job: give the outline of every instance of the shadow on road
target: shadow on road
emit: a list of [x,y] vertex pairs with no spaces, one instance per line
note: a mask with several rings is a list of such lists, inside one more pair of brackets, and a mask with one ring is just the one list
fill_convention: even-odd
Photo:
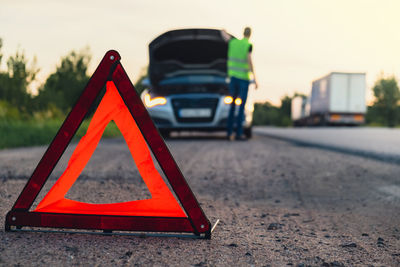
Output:
[[202,141],[223,141],[227,140],[226,138],[226,134],[224,133],[203,132],[202,132],[181,132],[177,133],[173,133],[168,137],[163,139],[170,141],[185,141],[189,140]]

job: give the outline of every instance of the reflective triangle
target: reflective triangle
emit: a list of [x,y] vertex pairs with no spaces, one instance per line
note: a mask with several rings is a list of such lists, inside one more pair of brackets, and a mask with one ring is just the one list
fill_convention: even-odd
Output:
[[[156,169],[152,160],[150,151],[142,135],[113,82],[109,81],[107,84],[107,90],[96,111],[89,125],[87,132],[81,139],[74,151],[69,161],[66,169],[62,175],[39,204],[35,210],[41,212],[71,213],[80,214],[128,215],[133,216],[156,216],[179,217],[187,217]],[[151,199],[131,201],[127,202],[106,204],[93,204],[80,202],[64,198],[68,191],[75,182],[89,161],[99,142],[106,127],[113,120],[121,132],[128,146],[134,161],[140,173],[152,196]]]
[[[106,54],[99,65],[47,150],[13,206],[6,216],[5,230],[10,231],[12,227],[21,228],[26,226],[58,228],[136,231],[167,232],[190,232],[196,235],[204,234],[206,238],[211,238],[211,225],[178,167],[164,141],[160,135],[120,62],[121,57],[116,51],[110,50]],[[111,121],[115,122],[122,134],[128,146],[135,163],[152,196],[148,199],[108,204],[92,204],[66,199],[65,195],[80,175],[96,148],[106,127]],[[29,211],[33,203],[85,117],[106,83],[107,89],[91,121],[86,135],[82,138],[74,151],[64,172],[34,211]],[[152,160],[150,150],[159,164],[176,197],[169,189],[156,169]]]

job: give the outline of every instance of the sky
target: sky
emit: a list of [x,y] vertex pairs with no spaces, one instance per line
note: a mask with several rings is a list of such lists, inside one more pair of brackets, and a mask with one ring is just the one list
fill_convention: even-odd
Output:
[[249,26],[254,30],[250,40],[253,44],[253,61],[259,86],[258,90],[251,89],[251,97],[258,102],[269,101],[277,105],[285,94],[291,96],[296,92],[309,94],[312,81],[334,71],[349,72],[365,72],[367,76],[367,101],[372,102],[372,88],[377,78],[382,74],[400,76],[400,1],[396,0],[250,0],[243,1],[233,0],[204,0],[200,1],[184,0],[148,0],[144,1],[130,0],[116,0],[112,1],[96,0],[81,1],[75,0],[0,0],[0,36],[3,40],[3,63],[0,67],[5,68],[5,59],[21,48],[29,59],[37,58],[37,65],[40,69],[39,80],[34,86],[38,86],[50,73],[54,72],[61,57],[73,50],[80,50],[88,46],[92,54],[90,75],[94,70],[107,50],[116,49],[121,55],[121,61],[132,81],[136,81],[141,71],[148,63],[148,45],[151,40],[168,30],[183,28],[210,28],[223,29],[241,38],[244,26]]

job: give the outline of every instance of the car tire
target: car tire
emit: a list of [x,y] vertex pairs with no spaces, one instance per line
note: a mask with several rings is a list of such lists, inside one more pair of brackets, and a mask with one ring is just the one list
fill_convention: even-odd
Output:
[[165,139],[169,138],[171,133],[171,131],[169,130],[162,129],[158,130],[160,131],[161,136]]
[[244,134],[248,140],[249,139],[252,138],[252,128],[251,126],[244,129]]

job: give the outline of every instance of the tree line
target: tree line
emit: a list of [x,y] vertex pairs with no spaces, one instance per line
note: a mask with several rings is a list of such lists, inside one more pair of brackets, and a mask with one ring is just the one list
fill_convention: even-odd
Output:
[[[78,51],[72,51],[65,56],[61,58],[55,69],[39,87],[35,95],[28,90],[35,81],[40,70],[36,65],[36,59],[29,61],[23,52],[19,49],[5,61],[6,69],[0,69],[0,121],[15,120],[44,119],[56,118],[63,119],[72,107],[90,78],[87,71],[91,58],[89,47]],[[367,107],[366,122],[370,125],[394,127],[399,124],[400,112],[400,93],[396,77],[392,76],[386,77],[382,75],[377,80],[372,90],[375,98],[373,104]],[[255,104],[253,123],[259,125],[289,126],[292,124],[291,117],[291,101],[293,97],[283,96],[280,106],[275,106],[268,102]],[[147,76],[144,68],[135,85],[139,93],[144,89],[141,81]],[[2,48],[3,43],[0,37],[0,67],[3,59]]]
[[[88,69],[91,59],[90,48],[85,48],[79,51],[72,51],[61,58],[55,69],[38,88],[37,92],[32,93],[29,89],[36,80],[37,83],[37,75],[40,70],[36,65],[36,59],[29,61],[26,57],[23,51],[19,49],[5,61],[6,69],[4,70],[0,68],[0,120],[22,120],[34,118],[40,118],[44,119],[53,118],[64,118],[76,102],[90,78],[88,74]],[[0,67],[2,64],[3,57],[2,48],[3,42],[0,38]]]
[[[6,120],[27,119],[36,116],[44,117],[44,119],[62,116],[69,111],[89,79],[87,72],[89,63],[91,58],[89,49],[84,49],[78,52],[72,51],[67,55],[62,57],[54,72],[50,74],[35,94],[28,90],[35,80],[40,69],[36,65],[36,58],[29,62],[22,50],[18,49],[15,54],[10,56],[7,60],[5,70],[0,69],[0,119]],[[0,38],[0,66],[4,57],[1,50],[2,46],[2,41]]]

